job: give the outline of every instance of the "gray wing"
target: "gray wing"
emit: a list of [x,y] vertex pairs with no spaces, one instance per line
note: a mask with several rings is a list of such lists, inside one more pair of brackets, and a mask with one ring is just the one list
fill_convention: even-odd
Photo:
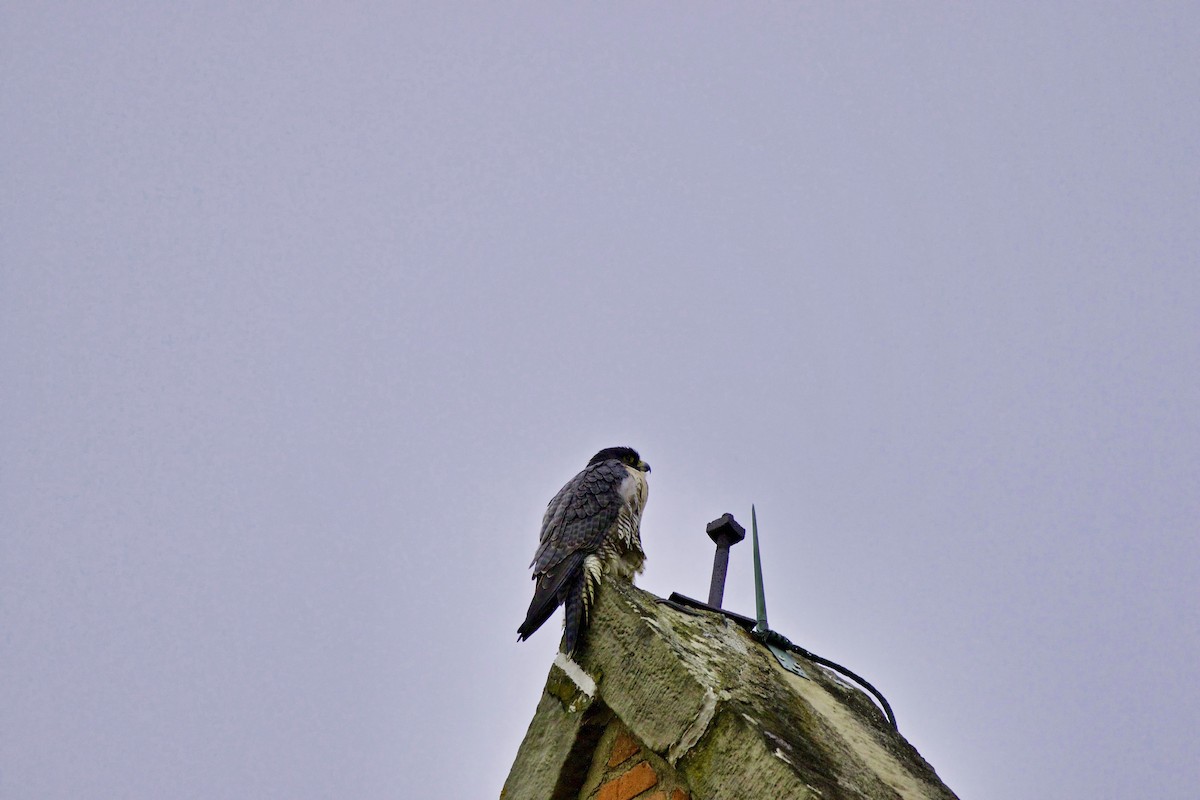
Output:
[[593,553],[600,547],[605,535],[617,521],[622,500],[619,491],[620,483],[627,478],[627,472],[618,461],[606,461],[588,467],[567,483],[550,502],[544,515],[539,546],[531,565],[536,575],[544,573],[574,553]]
[[[618,519],[621,503],[619,487],[628,474],[619,462],[609,461],[589,466],[565,485],[551,501],[544,516],[539,547],[532,563],[536,587],[525,620],[518,630],[519,639],[526,639],[544,623],[559,605],[574,598],[574,605],[579,607],[583,581],[583,562],[587,555],[597,551]],[[567,652],[573,652],[578,635],[579,619],[568,620],[566,628]]]

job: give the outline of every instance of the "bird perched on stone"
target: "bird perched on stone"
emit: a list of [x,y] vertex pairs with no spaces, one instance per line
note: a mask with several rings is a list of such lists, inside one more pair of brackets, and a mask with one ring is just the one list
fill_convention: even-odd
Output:
[[527,639],[547,620],[559,605],[565,605],[563,652],[573,656],[588,620],[589,611],[601,580],[611,577],[632,582],[634,574],[642,572],[645,557],[640,538],[640,521],[648,496],[646,476],[652,470],[633,448],[612,446],[597,453],[583,470],[563,486],[549,503],[542,521],[539,546],[531,564],[536,587],[525,621],[518,629],[519,640]]

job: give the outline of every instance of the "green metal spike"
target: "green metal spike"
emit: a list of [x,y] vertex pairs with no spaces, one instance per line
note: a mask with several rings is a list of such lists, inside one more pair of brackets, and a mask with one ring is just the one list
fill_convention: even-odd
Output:
[[756,509],[752,504],[752,535],[756,604],[756,624],[752,632],[758,635],[775,657],[782,667],[802,678],[809,679],[802,667],[789,650],[779,644],[784,643],[791,647],[785,638],[771,631],[768,626],[764,584],[762,574],[757,526]]
[[755,507],[752,504],[752,538],[756,604],[756,631],[761,632],[768,630],[767,614],[761,564]]

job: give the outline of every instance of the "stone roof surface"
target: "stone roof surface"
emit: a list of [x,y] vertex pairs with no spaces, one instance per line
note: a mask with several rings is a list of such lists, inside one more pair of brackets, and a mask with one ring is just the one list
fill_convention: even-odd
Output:
[[689,789],[692,800],[737,800],[741,798],[821,798],[825,800],[954,800],[955,796],[865,694],[823,667],[796,656],[808,679],[784,670],[770,651],[723,614],[666,605],[653,595],[627,584],[607,581],[599,593],[589,628],[576,662],[559,653],[551,669],[541,700],[501,794],[502,800],[562,800],[595,796],[584,785],[600,735],[615,717],[673,777],[672,781]]

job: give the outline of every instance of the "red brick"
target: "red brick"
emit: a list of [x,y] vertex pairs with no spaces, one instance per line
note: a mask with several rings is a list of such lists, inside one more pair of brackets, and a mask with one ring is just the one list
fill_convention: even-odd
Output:
[[621,731],[615,739],[608,762],[609,767],[617,766],[625,761],[634,754],[638,752],[640,748],[638,744],[628,732]]
[[636,765],[626,773],[602,786],[597,796],[597,800],[631,800],[642,792],[656,785],[658,781],[658,776],[648,762],[643,761]]
[[[646,796],[640,800],[669,800],[666,791],[657,791]],[[677,789],[672,792],[670,800],[690,800],[690,796],[686,792],[681,789]]]

